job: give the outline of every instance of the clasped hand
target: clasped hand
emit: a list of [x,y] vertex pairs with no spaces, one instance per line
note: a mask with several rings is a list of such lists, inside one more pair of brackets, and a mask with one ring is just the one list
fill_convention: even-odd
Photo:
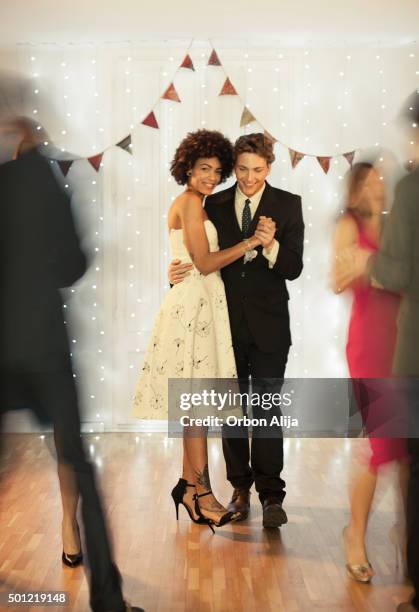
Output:
[[272,218],[264,216],[260,216],[256,230],[254,236],[259,240],[261,245],[268,250],[272,247],[273,242],[275,238],[276,226],[275,222]]
[[[268,250],[271,248],[274,240],[276,229],[276,225],[272,218],[264,216],[260,216],[254,236],[261,245]],[[181,263],[180,259],[176,259],[171,262],[168,271],[168,277],[171,284],[174,285],[183,281],[190,273],[193,268],[192,263]]]

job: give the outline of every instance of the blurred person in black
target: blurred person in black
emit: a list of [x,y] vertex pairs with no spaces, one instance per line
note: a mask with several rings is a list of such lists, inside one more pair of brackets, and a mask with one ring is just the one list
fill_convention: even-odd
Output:
[[53,424],[64,508],[66,502],[76,507],[79,493],[90,569],[90,606],[96,612],[139,610],[126,604],[123,599],[120,574],[113,560],[104,515],[95,481],[93,467],[86,457],[80,434],[80,419],[78,402],[62,308],[60,289],[71,285],[83,275],[86,269],[86,258],[81,249],[73,219],[69,200],[56,181],[49,162],[39,151],[39,143],[45,136],[32,121],[23,116],[2,122],[1,128],[9,143],[16,142],[14,160],[0,165],[0,413],[24,403],[31,407],[41,422]]
[[[45,209],[44,214],[37,203],[31,207],[30,214],[36,217],[34,226],[26,208],[28,200],[21,191],[19,194],[12,170],[19,172],[19,167],[15,164],[5,167],[1,184],[3,200],[0,206],[5,230],[14,222],[14,231],[7,232],[2,241],[2,283],[3,293],[1,306],[0,335],[2,344],[0,350],[1,361],[7,371],[14,361],[18,366],[26,352],[26,362],[32,370],[35,362],[40,371],[52,369],[51,357],[61,352],[58,368],[70,368],[69,350],[60,317],[57,319],[59,297],[56,284],[52,285],[55,300],[51,302],[51,284],[45,273],[44,254],[40,250],[40,233],[31,231],[39,224],[47,233],[57,227],[50,212],[67,212],[69,204],[61,192],[55,200],[45,199],[54,210]],[[80,536],[76,517],[78,501],[78,494],[73,471],[65,463],[57,462],[63,511],[62,532],[63,548],[62,559],[64,564],[70,567],[77,567],[82,561]],[[1,149],[4,160],[19,159],[20,166],[24,157],[32,161],[30,166],[26,163],[26,174],[29,168],[36,181],[36,168],[35,160],[44,160],[36,150],[36,143],[44,141],[47,137],[44,131],[27,119],[17,119],[2,122],[1,127]],[[70,215],[69,219],[64,219],[62,248],[68,249],[66,256],[66,277],[60,286],[73,284],[86,270],[85,257],[79,246]],[[40,407],[26,397],[19,378],[13,386],[10,373],[9,382],[4,388],[7,398],[3,405],[4,409],[32,406],[40,421],[52,424],[48,416],[40,413]],[[49,337],[44,336],[46,324],[52,324],[53,328]],[[50,359],[46,363],[45,354],[45,342],[49,343]],[[53,253],[50,260],[64,264],[62,254],[56,259]],[[48,230],[44,216],[53,222]],[[41,280],[41,292],[42,298],[35,286]],[[58,208],[57,200],[65,205],[62,209]],[[39,320],[40,313],[42,313],[44,325]],[[57,193],[59,186],[51,184]],[[43,248],[48,248],[48,242],[44,242]],[[45,175],[41,180],[46,186]],[[25,258],[31,253],[30,261]],[[26,295],[30,296],[26,305]],[[51,181],[51,174],[49,170],[48,177]],[[22,242],[26,245],[22,251]],[[69,243],[70,236],[74,241]]]
[[407,124],[410,145],[410,164],[412,171],[399,182],[396,191],[394,204],[384,231],[379,252],[370,259],[370,272],[373,284],[402,295],[393,372],[400,382],[400,390],[407,395],[410,415],[408,448],[411,456],[407,506],[407,555],[408,571],[415,590],[412,601],[399,604],[398,612],[407,612],[419,610],[419,547],[418,543],[419,525],[419,403],[418,385],[419,371],[419,184],[419,89],[408,98],[403,107],[402,116]]

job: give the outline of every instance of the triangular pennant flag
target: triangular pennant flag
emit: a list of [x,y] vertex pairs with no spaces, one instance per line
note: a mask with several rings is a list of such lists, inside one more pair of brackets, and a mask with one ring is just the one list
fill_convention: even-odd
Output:
[[98,173],[99,170],[103,155],[103,152],[101,153],[91,157],[87,158],[89,162],[92,166]]
[[279,141],[271,135],[268,131],[264,130],[264,137],[273,144],[275,144]]
[[142,124],[152,128],[159,129],[159,126],[156,119],[155,115],[153,111],[152,110],[142,122]]
[[131,135],[128,135],[127,137],[123,139],[115,145],[129,153],[132,154],[132,148]]
[[242,127],[247,125],[257,120],[254,116],[246,106],[243,110],[241,118],[240,125]]
[[221,63],[215,50],[213,50],[208,61],[208,65],[213,66],[221,66]]
[[352,168],[353,160],[355,155],[355,151],[350,151],[352,152],[348,152],[344,154],[343,153],[344,158],[348,161],[349,164]]
[[184,58],[184,59],[181,65],[180,64],[180,68],[184,68],[189,69],[193,71],[195,70],[192,60],[189,54]]
[[300,152],[290,149],[289,150],[290,158],[291,160],[292,168],[295,168],[300,161],[304,158],[304,154]]
[[181,101],[175,88],[173,83],[172,82],[161,97],[163,99],[165,99],[180,103]]
[[56,160],[59,166],[64,177],[66,177],[72,165],[74,160]]
[[227,77],[221,90],[219,96],[225,95],[237,95],[237,92],[234,87],[229,78]]
[[317,156],[317,159],[324,172],[327,174],[329,170],[330,166],[330,162],[331,158],[330,156]]

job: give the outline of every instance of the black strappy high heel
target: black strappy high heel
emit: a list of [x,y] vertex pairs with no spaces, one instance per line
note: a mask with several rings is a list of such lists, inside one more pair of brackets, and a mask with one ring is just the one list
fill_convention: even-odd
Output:
[[234,514],[233,512],[227,512],[217,521],[204,515],[202,510],[199,505],[199,498],[212,494],[212,490],[207,491],[207,492],[200,494],[195,493],[194,497],[195,503],[195,511],[200,517],[201,516],[215,534],[213,526],[220,527],[233,520]]
[[179,513],[179,505],[183,505],[188,513],[191,520],[195,523],[199,524],[203,524],[207,522],[203,516],[198,512],[198,518],[194,517],[192,509],[183,499],[187,487],[191,487],[196,488],[194,485],[187,483],[186,479],[180,478],[177,484],[173,489],[171,493],[175,506],[176,510],[176,518],[178,521]]

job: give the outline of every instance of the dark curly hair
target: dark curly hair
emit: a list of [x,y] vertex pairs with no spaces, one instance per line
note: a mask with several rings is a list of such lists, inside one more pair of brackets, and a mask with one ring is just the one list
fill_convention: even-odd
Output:
[[235,160],[237,160],[238,156],[243,153],[253,153],[265,159],[268,164],[272,164],[275,160],[275,155],[273,149],[273,142],[262,133],[251,133],[253,134],[244,135],[238,138],[234,146],[234,152]]
[[221,165],[221,174],[220,183],[224,182],[232,173],[234,163],[233,158],[233,146],[229,139],[224,136],[218,131],[201,129],[194,132],[190,132],[181,142],[176,151],[170,167],[171,173],[178,184],[185,185],[188,180],[187,172],[191,170],[198,159],[216,157],[219,161]]

